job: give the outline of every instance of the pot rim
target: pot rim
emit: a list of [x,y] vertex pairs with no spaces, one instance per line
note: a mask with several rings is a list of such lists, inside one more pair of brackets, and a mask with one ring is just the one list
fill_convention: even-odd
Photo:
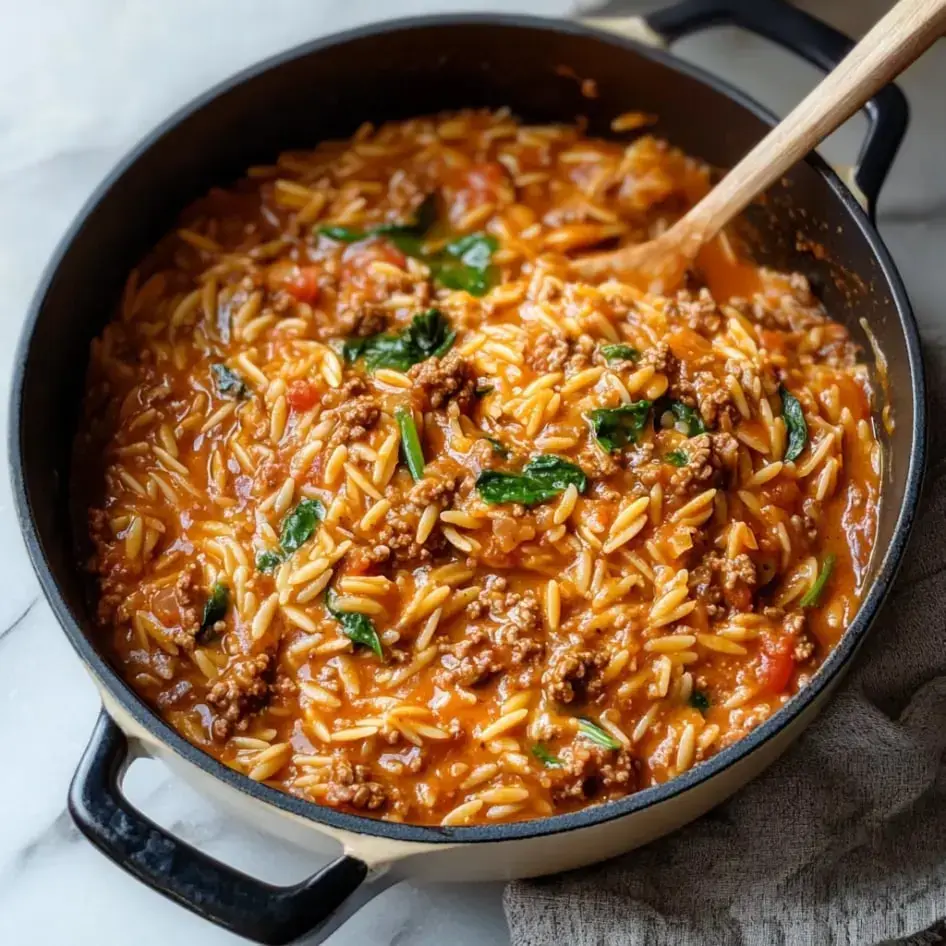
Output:
[[799,717],[846,667],[865,638],[891,588],[909,538],[919,502],[926,457],[926,413],[924,376],[918,329],[902,280],[888,251],[866,212],[830,166],[814,151],[805,159],[826,181],[872,251],[895,305],[907,348],[913,404],[912,443],[903,499],[890,543],[853,621],[810,683],[766,721],[737,742],[679,776],[620,799],[545,818],[491,825],[444,827],[396,823],[346,813],[294,797],[233,770],[188,741],[151,709],[95,648],[61,594],[39,539],[23,468],[22,404],[27,364],[36,323],[55,274],[90,215],[124,173],[166,133],[223,94],[272,69],[330,47],[371,36],[442,26],[478,25],[539,30],[594,39],[657,62],[702,83],[734,101],[770,126],[779,120],[770,111],[728,82],[659,48],[646,45],[587,23],[538,16],[483,13],[409,16],[356,27],[303,43],[260,61],[219,82],[165,118],[125,154],[94,190],[53,252],[30,303],[17,346],[10,404],[8,443],[15,508],[27,551],[45,596],[74,649],[96,679],[139,725],[179,756],[245,796],[311,822],[359,835],[426,844],[494,842],[541,837],[598,825],[641,812],[697,788],[743,760]]

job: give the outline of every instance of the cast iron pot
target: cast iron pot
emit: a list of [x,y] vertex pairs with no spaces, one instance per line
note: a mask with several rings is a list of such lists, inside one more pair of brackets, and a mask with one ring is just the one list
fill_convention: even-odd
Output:
[[[456,828],[420,827],[361,818],[293,798],[230,770],[182,739],[129,688],[101,652],[68,514],[68,470],[89,344],[113,312],[127,273],[191,200],[281,151],[351,134],[363,120],[397,119],[461,106],[509,106],[527,121],[568,121],[585,114],[591,134],[608,135],[610,118],[632,108],[660,116],[655,132],[719,168],[733,165],[775,120],[750,98],[665,52],[667,42],[715,23],[731,23],[768,37],[823,68],[832,68],[850,45],[841,34],[776,0],[690,0],[644,19],[606,20],[599,26],[516,16],[461,16],[394,21],[315,41],[249,69],[192,103],[156,130],[121,163],[83,209],[42,279],[21,339],[12,399],[10,457],[19,519],[35,569],[54,612],[101,692],[104,709],[70,790],[69,807],[82,832],[112,860],[153,888],[213,922],[261,943],[282,944],[314,931],[317,942],[383,887],[406,876],[462,880],[533,876],[573,868],[625,852],[681,826],[720,802],[771,762],[813,718],[852,660],[891,585],[915,514],[924,463],[924,388],[917,330],[900,278],[872,223],[874,203],[906,127],[908,107],[896,87],[885,88],[870,104],[868,134],[849,188],[815,155],[794,169],[752,218],[759,261],[807,273],[835,317],[843,319],[870,352],[860,319],[865,320],[889,363],[888,395],[897,427],[886,439],[885,479],[878,538],[864,602],[841,643],[802,693],[745,739],[669,783],[581,812],[520,823]],[[131,807],[120,786],[130,751],[159,757],[259,827],[310,848],[343,851],[327,868],[293,887],[277,888],[237,872],[176,839]],[[598,97],[585,99],[574,76],[595,80]]]

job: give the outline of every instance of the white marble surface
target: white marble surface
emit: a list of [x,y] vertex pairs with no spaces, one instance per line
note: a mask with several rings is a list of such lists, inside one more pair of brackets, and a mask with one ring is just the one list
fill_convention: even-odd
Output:
[[[27,300],[52,247],[93,186],[129,146],[156,121],[213,82],[259,58],[320,33],[397,14],[465,9],[506,9],[561,15],[574,5],[565,0],[116,0],[0,0],[0,387],[6,397],[15,341]],[[39,593],[17,533],[5,476],[0,485],[0,740],[9,750],[0,771],[0,943],[163,946],[169,939],[212,946],[240,941],[167,902],[115,868],[78,835],[63,807],[68,783],[99,709],[95,692]],[[902,80],[913,106],[913,126],[881,203],[881,229],[901,267],[929,344],[943,345],[946,237],[946,110],[946,45],[943,41]],[[464,888],[403,885],[387,891],[332,937],[330,945],[467,946],[507,942],[498,884]],[[136,762],[128,779],[131,796],[153,817],[210,853],[273,881],[288,882],[312,870],[312,858],[232,822],[155,762]],[[784,111],[814,80],[814,72],[762,43],[724,29],[680,44],[680,53],[734,80],[776,110]],[[809,5],[850,31],[862,31],[886,2],[813,2]],[[849,160],[862,129],[857,121],[828,144],[828,157]],[[2,407],[0,430],[5,451],[6,405]]]

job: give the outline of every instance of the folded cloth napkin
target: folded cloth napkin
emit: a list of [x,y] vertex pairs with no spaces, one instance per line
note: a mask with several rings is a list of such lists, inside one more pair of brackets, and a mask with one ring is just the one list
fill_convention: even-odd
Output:
[[[911,946],[946,942],[946,926],[936,925],[946,914],[946,574],[946,439],[934,422],[924,504],[893,592],[840,691],[792,749],[761,776],[726,803],[675,834],[601,866],[556,877],[508,885],[504,900],[513,946],[792,946],[869,946],[907,939]],[[927,349],[933,394],[931,418],[942,417],[946,401],[946,357]]]

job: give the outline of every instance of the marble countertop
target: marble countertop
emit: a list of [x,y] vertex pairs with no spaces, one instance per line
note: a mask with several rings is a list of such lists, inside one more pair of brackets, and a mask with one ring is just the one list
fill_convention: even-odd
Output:
[[[151,4],[121,0],[47,0],[34,4],[0,0],[0,289],[0,390],[8,391],[14,345],[27,301],[50,251],[93,187],[131,144],[157,121],[212,83],[254,61],[310,37],[383,17],[431,11],[498,9],[564,15],[575,6],[568,0],[166,0]],[[9,751],[0,778],[0,940],[25,946],[41,944],[162,946],[172,938],[212,946],[240,942],[146,889],[106,860],[78,835],[65,809],[66,789],[99,710],[96,692],[45,603],[21,546],[5,475],[0,487],[0,741],[18,747],[16,766]],[[899,265],[921,322],[927,351],[946,342],[942,305],[946,290],[946,140],[942,94],[946,84],[946,42],[942,41],[901,79],[913,109],[913,124],[880,203],[879,226]],[[403,884],[388,890],[330,938],[330,946],[423,946],[500,944],[508,941],[498,884],[459,887]],[[150,816],[207,852],[273,882],[288,883],[312,871],[314,858],[233,822],[154,761],[136,761],[126,782],[131,796]],[[761,42],[726,28],[685,41],[676,51],[731,80],[782,114],[817,79],[814,71]],[[849,4],[842,0],[811,0],[810,6],[848,32],[862,33],[887,4],[885,0]],[[825,145],[830,159],[851,162],[864,127],[858,118]],[[8,423],[4,404],[0,428]]]

